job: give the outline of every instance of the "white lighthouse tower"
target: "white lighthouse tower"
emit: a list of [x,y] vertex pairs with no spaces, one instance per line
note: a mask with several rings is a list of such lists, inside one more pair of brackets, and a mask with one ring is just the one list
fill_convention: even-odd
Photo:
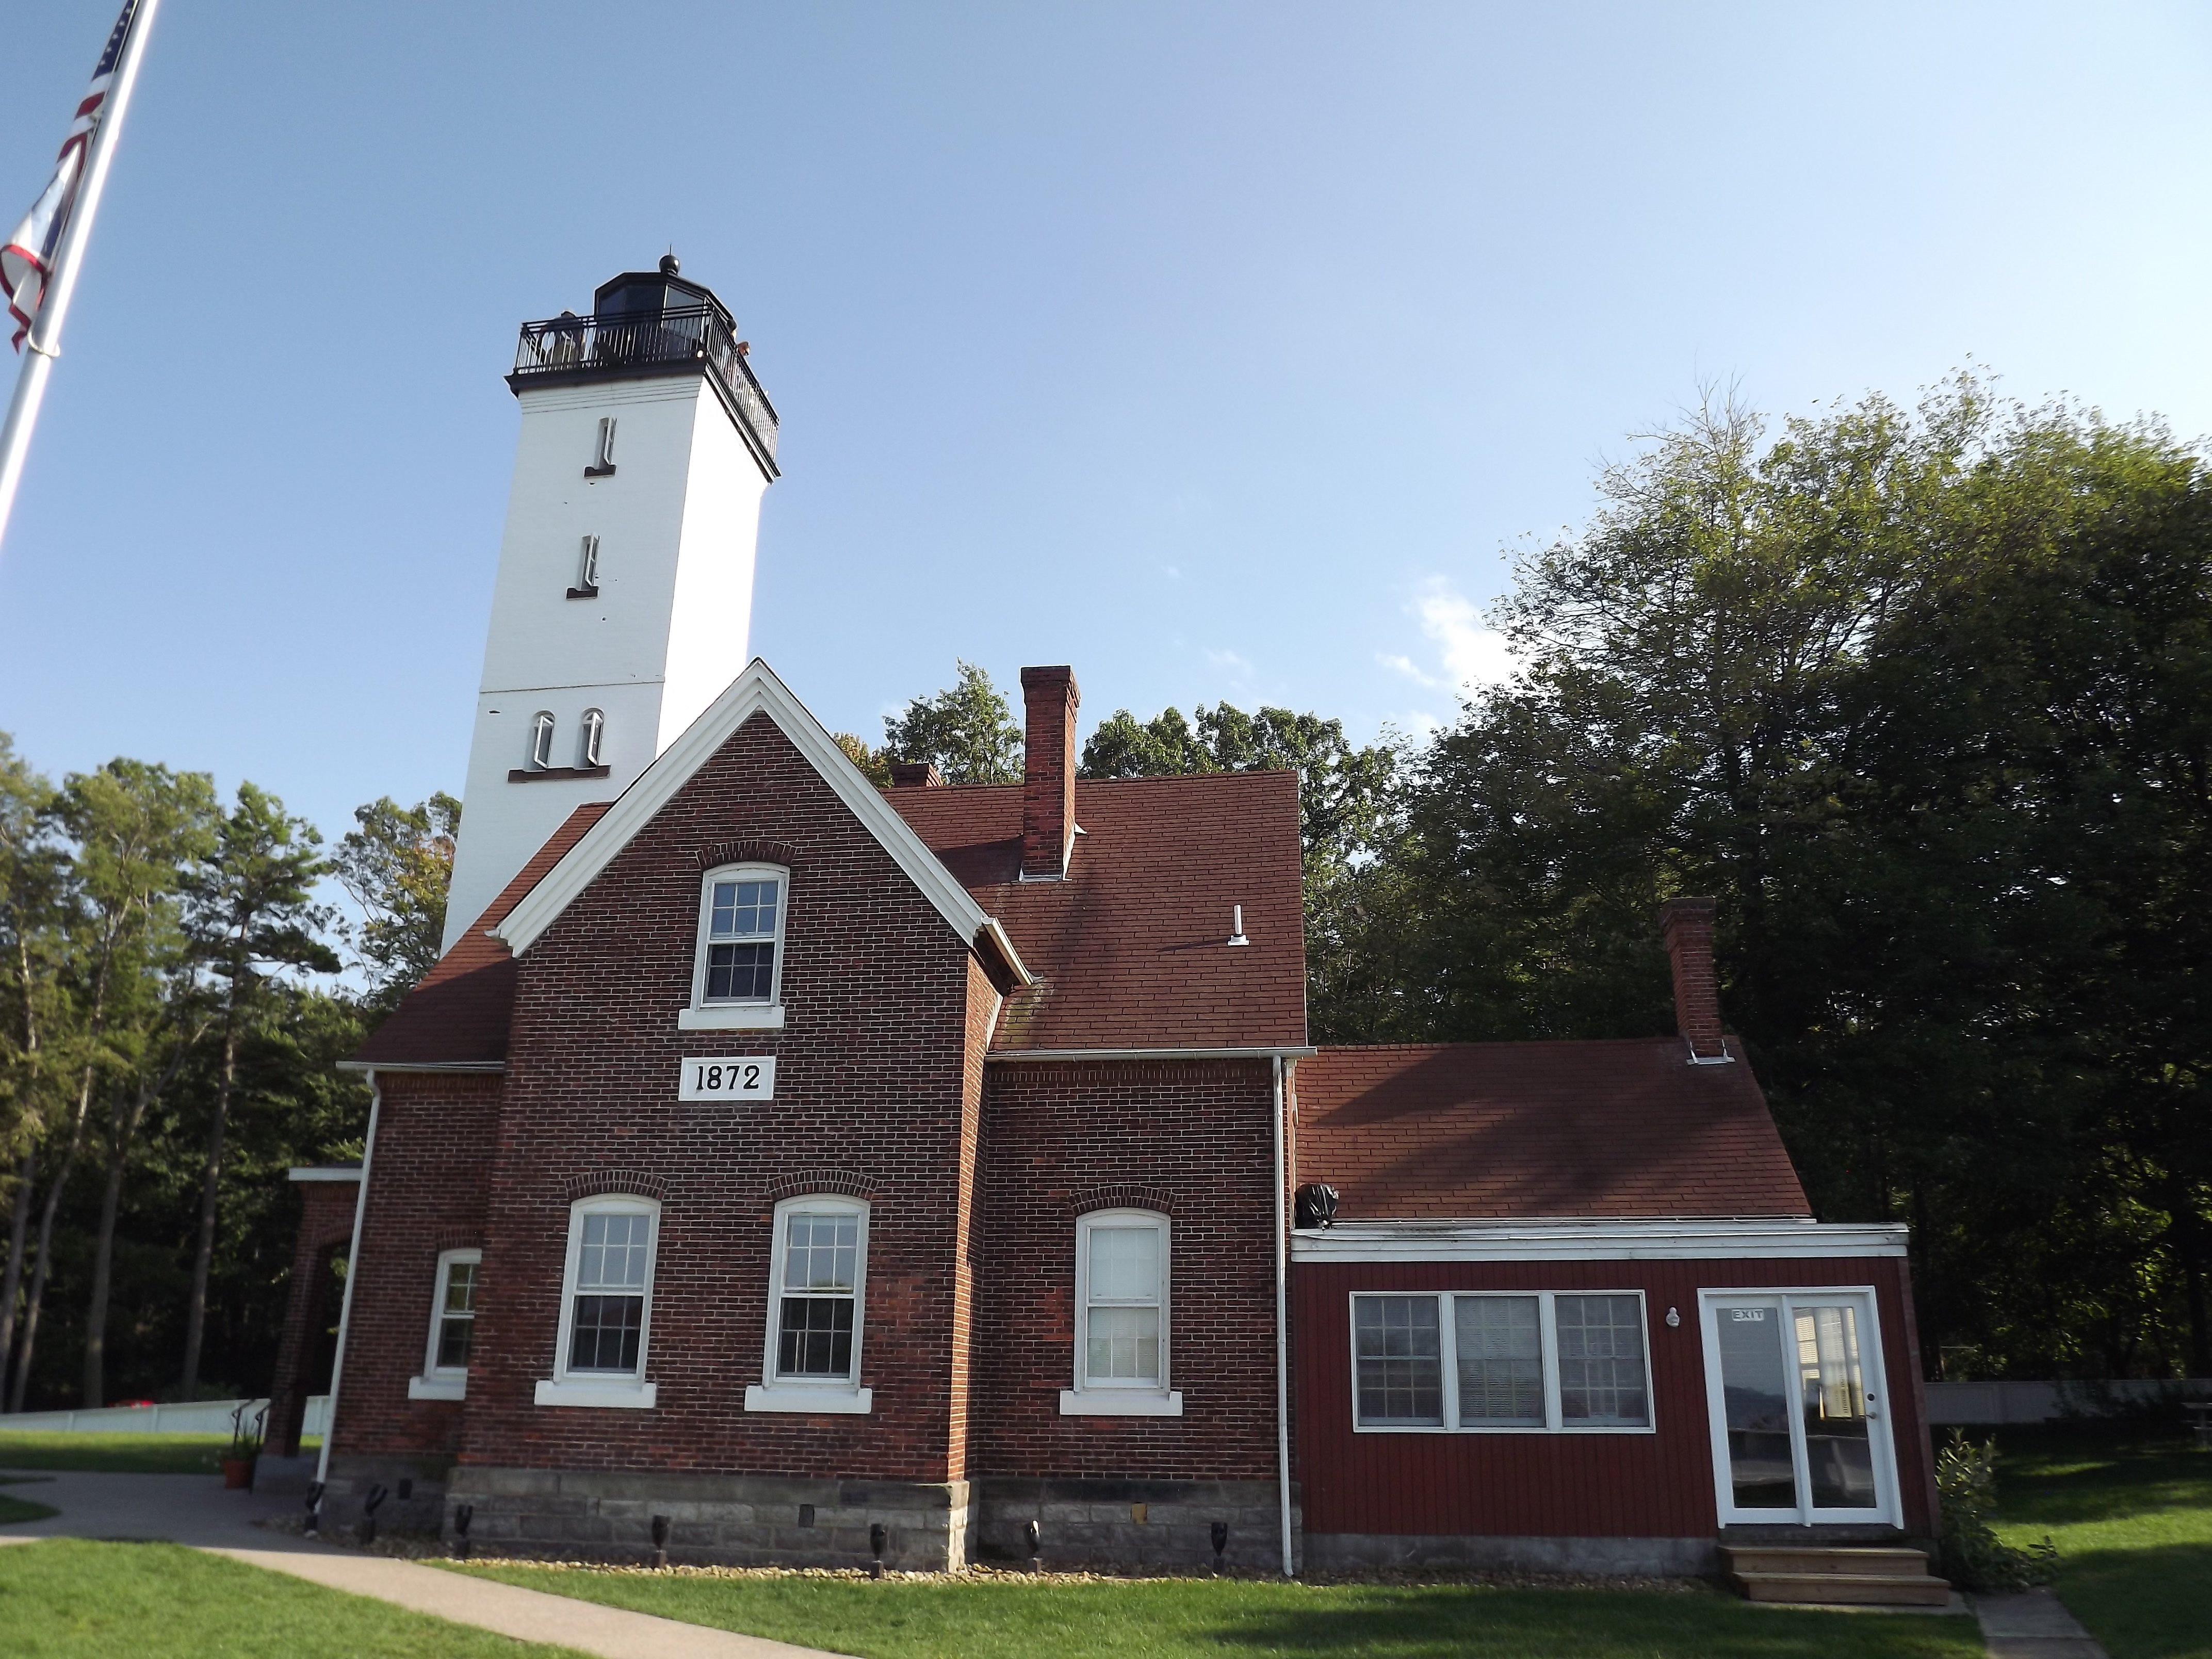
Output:
[[524,324],[510,386],[521,408],[520,430],[477,706],[443,945],[448,950],[579,804],[617,797],[726,686],[745,663],[760,501],[776,472],[777,416],[750,372],[728,312],[710,290],[681,278],[672,254],[653,272],[624,273],[597,289],[592,315]]

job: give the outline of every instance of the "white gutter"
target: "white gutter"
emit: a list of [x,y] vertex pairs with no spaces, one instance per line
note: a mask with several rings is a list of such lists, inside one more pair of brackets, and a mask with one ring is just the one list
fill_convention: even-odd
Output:
[[356,1197],[356,1206],[337,1344],[328,1390],[328,1399],[315,1478],[318,1484],[326,1484],[333,1441],[341,1379],[345,1358],[351,1305],[359,1275],[362,1237],[380,1104],[380,1091],[374,1069],[368,1071],[372,1102]]
[[1285,1126],[1285,1060],[1279,1054],[1273,1061],[1273,1125],[1274,1208],[1275,1341],[1279,1478],[1282,1568],[1285,1577],[1295,1576],[1291,1496],[1291,1460],[1288,1411],[1286,1280],[1289,1237],[1285,1212],[1286,1162]]
[[1377,1262],[1823,1259],[1905,1255],[1907,1229],[1894,1224],[1824,1224],[1784,1218],[1647,1218],[1569,1221],[1338,1220],[1325,1230],[1298,1232],[1292,1238],[1293,1255],[1299,1262],[1350,1264]]

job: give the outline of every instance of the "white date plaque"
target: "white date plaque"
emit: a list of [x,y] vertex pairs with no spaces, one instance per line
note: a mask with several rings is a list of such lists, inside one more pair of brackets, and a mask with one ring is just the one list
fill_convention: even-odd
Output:
[[681,1061],[678,1092],[679,1102],[745,1101],[769,1101],[775,1098],[775,1058],[770,1056],[687,1057]]

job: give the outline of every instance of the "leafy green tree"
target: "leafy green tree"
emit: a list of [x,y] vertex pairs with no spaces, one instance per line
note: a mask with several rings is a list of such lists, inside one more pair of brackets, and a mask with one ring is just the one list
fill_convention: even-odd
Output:
[[1738,406],[1710,407],[1601,477],[1601,507],[1587,526],[1523,562],[1501,613],[1523,665],[1513,684],[1480,695],[1410,769],[1400,834],[1360,872],[1341,994],[1314,997],[1324,1036],[1471,1038],[1630,1035],[1672,1026],[1655,906],[1684,891],[1718,895],[1724,1008],[1755,1055],[1816,1206],[1831,1216],[1911,1220],[1931,1346],[1972,1346],[2002,1364],[2117,1374],[2203,1364],[2208,1183],[2202,1079],[2212,1058],[2201,972],[2208,954],[2206,765],[2212,496],[2200,461],[2154,428],[2115,428],[2079,410],[2002,404],[1961,376],[1909,413],[1878,398],[1769,428]]
[[[1170,707],[1148,721],[1139,722],[1126,709],[1120,709],[1097,727],[1084,746],[1079,775],[1092,779],[1116,779],[1203,774],[1224,769],[1204,740],[1176,708]],[[1198,711],[1202,720],[1206,712],[1201,706]]]
[[1397,754],[1389,743],[1357,749],[1346,738],[1340,721],[1270,707],[1249,714],[1224,702],[1210,708],[1199,705],[1195,731],[1173,706],[1141,724],[1127,709],[1118,710],[1095,730],[1081,753],[1080,777],[1106,779],[1276,769],[1295,771],[1300,781],[1302,845],[1310,876],[1336,872],[1370,850],[1389,815]]
[[52,830],[52,786],[17,756],[9,736],[0,732],[0,1154],[13,1161],[5,1266],[0,1268],[0,1395],[3,1395],[15,1334],[38,1170],[40,1143],[52,1102],[52,1077],[42,1042],[56,1011],[65,854]]
[[957,684],[931,696],[913,698],[901,714],[884,718],[887,759],[933,763],[949,784],[1018,783],[1023,777],[1024,735],[1021,726],[1012,720],[1008,703],[981,666],[957,660]]
[[356,828],[343,836],[333,863],[336,877],[366,916],[357,933],[359,955],[371,981],[373,1002],[389,1009],[434,965],[441,953],[453,856],[462,808],[459,800],[441,791],[412,808],[402,807],[387,797],[356,809]]
[[118,759],[93,774],[70,776],[62,791],[58,813],[76,848],[75,872],[82,902],[98,937],[115,941],[106,962],[105,1004],[95,1051],[86,1055],[87,1084],[101,1073],[108,1091],[105,1179],[88,1298],[82,1393],[88,1408],[105,1403],[105,1351],[116,1227],[137,1128],[213,1023],[213,1012],[197,985],[197,945],[183,921],[183,895],[215,849],[221,813],[208,775]]
[[890,766],[891,750],[888,748],[872,748],[862,737],[848,732],[834,733],[834,741],[860,771],[879,787],[889,787],[891,782]]
[[334,974],[341,963],[321,936],[334,918],[313,899],[314,884],[332,867],[319,854],[320,836],[309,823],[286,815],[280,801],[250,783],[240,783],[234,808],[222,819],[214,855],[197,873],[187,889],[187,923],[216,984],[220,1006],[220,1067],[208,1125],[199,1219],[186,1320],[181,1387],[188,1399],[198,1384],[208,1287],[216,1239],[222,1168],[241,1042],[270,1009],[268,973],[272,968]]

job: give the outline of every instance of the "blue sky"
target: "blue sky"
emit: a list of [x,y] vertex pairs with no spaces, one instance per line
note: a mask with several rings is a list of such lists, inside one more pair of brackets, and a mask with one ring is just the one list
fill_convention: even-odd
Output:
[[[0,569],[0,727],[52,774],[126,753],[259,781],[335,835],[356,802],[460,785],[517,417],[502,379],[519,321],[586,305],[593,284],[670,246],[733,308],[783,420],[783,477],[765,502],[753,643],[831,725],[878,735],[881,714],[975,659],[1007,686],[1023,662],[1073,662],[1089,725],[1116,708],[1267,701],[1342,716],[1358,735],[1450,718],[1457,683],[1496,665],[1480,621],[1516,546],[1585,516],[1595,465],[1720,380],[1770,410],[1925,386],[1971,357],[2025,398],[2065,391],[2118,416],[2161,411],[2185,436],[2212,430],[2212,343],[2203,320],[2212,12],[2179,6],[602,5],[166,0]],[[0,65],[0,217],[31,201],[112,17],[112,0],[45,0],[13,9]]]

